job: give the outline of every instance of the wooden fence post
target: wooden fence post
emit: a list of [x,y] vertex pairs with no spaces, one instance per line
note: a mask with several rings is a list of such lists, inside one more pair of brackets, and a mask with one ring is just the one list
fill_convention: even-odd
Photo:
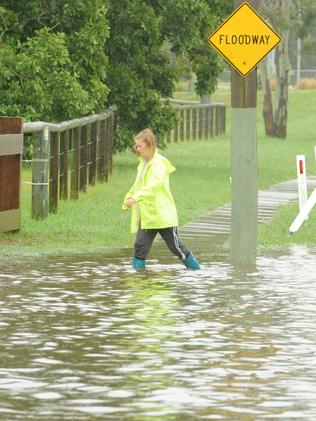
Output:
[[97,171],[96,163],[97,143],[97,131],[96,122],[93,122],[91,125],[90,149],[89,160],[90,164],[89,169],[89,183],[90,185],[94,185],[96,180],[96,169]]
[[110,139],[109,148],[110,146],[109,161],[110,165],[109,170],[110,174],[112,174],[113,167],[113,163],[114,145],[114,132],[116,128],[117,120],[117,116],[115,111],[111,110],[110,115]]
[[99,147],[100,154],[99,158],[100,162],[99,163],[99,167],[98,178],[101,182],[106,180],[106,140],[107,142],[106,133],[106,121],[107,120],[103,119],[100,122],[100,140],[99,144],[100,148]]
[[110,115],[108,115],[105,120],[105,176],[107,181],[108,179],[108,178],[110,170],[110,135],[111,137],[110,128],[110,123],[111,125],[110,119]]
[[60,135],[60,165],[59,186],[60,186],[59,193],[60,199],[68,200],[68,161],[69,139],[69,130],[65,129],[67,130],[62,131]]
[[169,143],[171,142],[171,131],[169,131],[166,137],[166,142]]
[[88,163],[88,130],[87,125],[83,125],[85,126],[81,126],[81,130],[80,149],[81,149],[80,154],[80,183],[79,187],[81,191],[85,192],[86,190],[87,185]]
[[184,111],[182,108],[180,111],[180,119],[181,117],[180,126],[180,141],[184,141],[184,130],[185,126],[184,115]]
[[71,180],[71,185],[70,198],[73,200],[77,200],[79,196],[79,185],[80,163],[80,150],[81,136],[81,132],[80,127],[77,127],[73,129],[72,130],[74,150],[73,164]]
[[[179,138],[179,121],[178,121],[174,130],[174,142],[178,142]],[[179,117],[180,112],[178,110],[176,111],[177,117]]]
[[189,108],[187,108],[185,113],[186,117],[186,140],[190,141],[191,139],[191,109]]
[[209,131],[209,106],[204,108],[204,137],[206,141],[208,139]]
[[219,120],[220,114],[219,107],[220,106],[216,105],[215,110],[215,136],[218,136],[219,134],[219,124],[220,118]]
[[48,203],[49,195],[48,197],[49,173],[49,158],[50,154],[49,149],[50,144],[49,137],[49,131],[46,126],[42,131],[35,134],[33,146],[32,173],[32,218],[38,219],[47,217],[48,213]]
[[114,129],[116,121],[116,117],[112,110],[109,114],[108,119],[108,136],[107,140],[108,146],[108,175],[112,174],[113,166],[113,159],[114,139],[113,140],[114,133]]
[[219,133],[223,134],[225,133],[226,123],[226,109],[225,105],[222,105],[221,108],[221,132]]
[[192,110],[192,138],[195,142],[197,139],[197,110],[198,109],[194,108]]
[[214,137],[214,112],[215,106],[213,105],[211,105],[209,109],[209,137],[212,138]]
[[57,213],[58,209],[58,184],[59,162],[59,148],[60,132],[51,132],[50,137],[50,168],[49,191],[49,213]]
[[203,136],[203,108],[199,108],[198,111],[198,139],[201,140],[202,140]]

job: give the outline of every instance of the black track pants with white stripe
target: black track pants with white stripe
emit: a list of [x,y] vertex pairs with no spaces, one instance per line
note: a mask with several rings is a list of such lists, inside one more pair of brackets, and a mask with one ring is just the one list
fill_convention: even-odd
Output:
[[190,252],[181,242],[179,238],[178,233],[177,227],[167,227],[169,228],[155,229],[139,229],[136,237],[135,246],[135,256],[139,259],[146,259],[157,233],[159,233],[167,245],[169,249],[173,254],[177,256],[183,261],[184,261]]

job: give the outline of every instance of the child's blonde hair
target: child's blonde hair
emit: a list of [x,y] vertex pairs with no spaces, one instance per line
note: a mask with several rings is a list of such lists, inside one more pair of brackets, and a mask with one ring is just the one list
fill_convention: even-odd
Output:
[[146,143],[147,146],[153,150],[157,149],[155,136],[151,129],[147,128],[137,134],[134,138],[134,140],[141,140]]

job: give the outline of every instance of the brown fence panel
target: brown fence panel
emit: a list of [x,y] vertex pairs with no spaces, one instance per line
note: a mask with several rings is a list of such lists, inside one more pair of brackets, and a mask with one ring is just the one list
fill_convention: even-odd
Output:
[[226,109],[225,104],[200,104],[193,101],[191,106],[189,101],[187,101],[175,106],[175,111],[179,117],[179,122],[171,132],[166,136],[167,142],[173,141],[176,142],[180,140],[188,140],[207,139],[225,132],[225,115]]
[[21,159],[23,146],[22,119],[17,117],[0,117],[0,232],[14,231],[20,229],[21,220],[20,199]]

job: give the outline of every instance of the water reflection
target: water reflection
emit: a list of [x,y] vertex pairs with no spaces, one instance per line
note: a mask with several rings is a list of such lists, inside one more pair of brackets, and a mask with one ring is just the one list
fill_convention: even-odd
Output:
[[48,258],[44,261],[37,259],[0,267],[0,327],[1,337],[0,390],[1,398],[0,419],[72,419],[146,420],[150,419],[169,420],[211,419],[215,420],[316,419],[315,391],[316,387],[315,292],[316,250],[308,247],[293,247],[283,252],[271,250],[258,258],[256,271],[248,273],[235,270],[227,263],[225,249],[203,253],[203,271],[188,272],[175,260],[171,260],[158,245],[159,259],[150,260],[146,273],[136,273],[130,269],[129,260],[122,256],[76,256]]

